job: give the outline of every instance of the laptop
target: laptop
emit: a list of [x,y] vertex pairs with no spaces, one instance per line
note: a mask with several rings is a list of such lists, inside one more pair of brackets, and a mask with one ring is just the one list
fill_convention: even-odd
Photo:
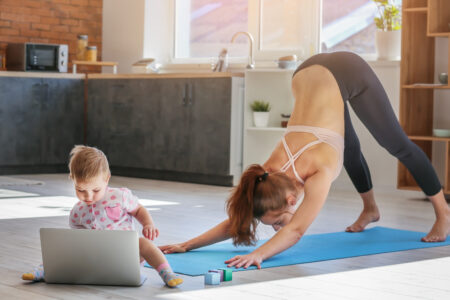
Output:
[[141,286],[147,277],[140,275],[140,261],[138,235],[136,231],[72,229],[50,228],[40,228],[40,234],[45,282],[50,283],[83,284],[137,286]]

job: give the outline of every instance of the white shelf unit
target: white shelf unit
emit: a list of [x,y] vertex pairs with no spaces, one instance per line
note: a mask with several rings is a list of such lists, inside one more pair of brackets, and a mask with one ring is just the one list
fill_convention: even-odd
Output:
[[[294,70],[266,69],[262,70],[250,70],[245,72],[245,90],[244,113],[243,153],[243,165],[244,169],[250,165],[255,163],[262,164],[267,160],[282,136],[286,129],[281,127],[281,123],[282,119],[281,114],[291,114],[294,104],[294,99],[291,89],[291,81]],[[268,127],[263,128],[255,127],[253,121],[253,115],[249,104],[255,100],[262,100],[270,103],[271,108]]]

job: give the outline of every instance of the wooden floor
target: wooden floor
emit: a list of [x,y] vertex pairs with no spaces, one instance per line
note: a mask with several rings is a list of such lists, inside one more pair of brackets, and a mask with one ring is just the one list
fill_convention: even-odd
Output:
[[[38,231],[40,227],[67,227],[67,216],[75,199],[73,187],[66,174],[58,175],[25,175],[13,177],[41,182],[45,184],[18,185],[0,186],[0,299],[152,299],[229,299],[233,297],[251,299],[291,299],[304,295],[308,299],[450,299],[450,246],[414,250],[358,257],[282,267],[233,273],[233,281],[216,286],[204,286],[202,277],[182,276],[185,281],[179,289],[165,288],[155,271],[145,268],[143,272],[149,277],[144,285],[138,288],[93,286],[54,285],[42,283],[25,283],[20,279],[21,273],[41,263],[40,243]],[[150,211],[160,231],[156,244],[180,242],[199,234],[225,218],[224,203],[230,188],[119,177],[112,177],[111,186],[124,186],[130,188]],[[419,193],[395,191],[375,190],[382,216],[377,225],[425,232],[431,227],[434,217],[432,207]],[[331,192],[325,208],[306,234],[333,232],[345,229],[358,215],[362,206],[357,194],[348,187],[340,187]],[[260,226],[258,233],[261,238],[269,238],[274,232],[269,226]]]

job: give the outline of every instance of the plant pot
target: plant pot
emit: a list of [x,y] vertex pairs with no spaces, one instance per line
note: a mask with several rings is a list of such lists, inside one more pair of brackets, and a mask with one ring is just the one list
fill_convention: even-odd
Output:
[[377,51],[378,59],[383,60],[396,60],[400,59],[401,51],[401,30],[391,31],[386,31],[376,30],[376,47]]
[[253,112],[253,119],[255,127],[267,127],[269,118],[269,112]]

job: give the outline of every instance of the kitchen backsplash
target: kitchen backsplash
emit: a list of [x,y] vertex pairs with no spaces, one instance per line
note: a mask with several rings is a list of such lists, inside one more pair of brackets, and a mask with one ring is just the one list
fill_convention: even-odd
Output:
[[[72,68],[71,61],[75,59],[77,44],[77,35],[86,33],[89,37],[89,44],[97,46],[99,55],[97,60],[101,60],[102,38],[102,0],[48,0],[44,1],[24,0],[0,0],[0,48],[10,43],[25,42],[67,44],[69,45],[69,73]],[[78,66],[78,72],[98,72],[101,70],[97,67]]]

